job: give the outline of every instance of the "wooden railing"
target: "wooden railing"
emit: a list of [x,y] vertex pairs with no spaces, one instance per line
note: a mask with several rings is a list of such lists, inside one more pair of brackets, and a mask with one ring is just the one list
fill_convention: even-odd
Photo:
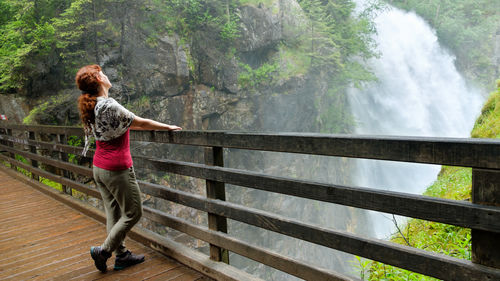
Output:
[[[143,193],[200,210],[208,214],[208,229],[156,209],[144,206],[144,216],[151,220],[185,233],[193,237],[210,243],[210,258],[216,261],[228,262],[228,250],[306,280],[349,280],[356,279],[255,246],[251,246],[227,233],[227,218],[320,245],[445,280],[500,280],[500,140],[466,139],[303,134],[265,134],[198,131],[162,132],[144,131],[131,131],[131,141],[162,143],[205,147],[205,164],[134,156],[135,165],[147,168],[206,180],[207,196],[192,194],[169,187],[142,181],[139,182]],[[224,167],[223,148],[228,148],[371,159],[472,167],[472,202],[449,200],[409,194],[301,180]],[[381,240],[360,237],[347,232],[325,228],[225,201],[225,183],[283,194],[454,225],[472,229],[472,261],[463,260]],[[89,186],[68,178],[69,172],[92,177],[91,168],[67,162],[67,154],[81,154],[83,148],[67,145],[66,140],[69,136],[82,136],[82,129],[74,127],[32,126],[1,124],[0,149],[6,153],[1,159],[32,173],[33,177],[40,176],[59,182],[68,189],[74,189],[100,199],[99,191]],[[49,142],[38,140],[41,134],[56,136],[58,141]],[[37,167],[42,163],[57,168],[55,174]],[[14,159],[15,154],[31,160],[31,165]],[[52,157],[40,155],[41,150],[52,152]],[[92,149],[86,156],[91,159],[93,153]]]

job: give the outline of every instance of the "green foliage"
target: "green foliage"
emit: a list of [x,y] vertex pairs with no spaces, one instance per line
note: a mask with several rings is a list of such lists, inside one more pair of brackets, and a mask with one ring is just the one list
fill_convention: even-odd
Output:
[[273,81],[273,77],[271,74],[277,71],[279,67],[277,63],[269,64],[270,63],[265,63],[257,69],[252,69],[248,64],[240,63],[240,67],[244,69],[239,75],[238,80],[239,86],[248,89],[252,89],[261,86],[269,85]]
[[304,52],[298,48],[295,48],[282,43],[279,47],[279,58],[280,64],[279,75],[279,79],[285,79],[296,76],[301,76],[306,74],[310,68],[310,59],[308,55]]
[[23,124],[27,125],[31,125],[36,123],[35,120],[36,116],[39,114],[44,112],[48,107],[50,103],[51,102],[47,101],[37,106],[33,109],[30,112],[23,120]]
[[[83,145],[83,140],[81,137],[75,136],[69,136],[68,141],[67,139],[67,144],[71,146],[79,147]],[[68,154],[68,160],[71,164],[72,163],[78,164],[78,160],[77,155],[69,153]]]
[[475,138],[500,138],[500,80],[497,80],[497,90],[491,93],[489,98],[483,107],[481,115],[476,122],[473,130],[471,136]]
[[[346,72],[350,72],[353,66],[358,72],[360,64],[353,62],[353,55],[362,60],[377,56],[373,52],[375,44],[371,36],[374,31],[373,23],[370,18],[371,14],[370,12],[361,13],[359,17],[354,17],[355,2],[349,0],[337,1],[330,0],[326,1],[320,0],[301,0],[299,2],[309,19],[309,25],[308,32],[304,36],[305,47],[310,58],[312,67],[321,68],[327,67],[332,73]],[[350,75],[345,75],[345,78],[350,78]],[[374,9],[371,5],[368,9]]]
[[495,57],[494,51],[495,43],[494,38],[499,26],[500,17],[498,1],[484,0],[430,0],[426,1],[416,0],[396,0],[391,2],[397,6],[409,10],[413,10],[424,18],[435,28],[440,42],[453,51],[457,58],[457,66],[470,78],[475,79],[483,85],[491,85],[495,78],[496,62],[491,59]]
[[222,27],[220,32],[221,38],[225,41],[231,41],[239,37],[240,37],[239,30],[239,23],[237,20],[233,19],[234,20],[227,21]]
[[348,108],[345,95],[346,89],[353,85],[359,88],[363,82],[371,81],[375,79],[374,75],[363,65],[367,59],[379,55],[373,52],[375,44],[371,36],[375,30],[371,18],[372,14],[379,9],[379,2],[376,1],[358,16],[354,16],[355,2],[350,0],[335,1],[331,0],[300,0],[299,3],[308,17],[309,22],[307,30],[298,43],[297,48],[309,58],[309,63],[304,63],[300,56],[296,56],[295,61],[302,63],[296,65],[314,72],[322,73],[328,77],[328,94],[317,101],[317,106],[320,110],[319,121],[322,133],[349,133],[354,123],[353,118]]
[[248,5],[257,6],[262,5],[265,7],[270,7],[271,5],[274,1],[272,0],[239,0],[239,4],[242,6],[244,5]]
[[53,188],[59,191],[63,191],[62,186],[61,184],[46,178],[40,177],[39,176],[39,181],[44,184]]
[[0,18],[0,93],[11,92],[23,87],[33,73],[37,70],[34,62],[50,53],[54,45],[55,39],[54,35],[55,31],[48,19],[40,15],[39,5],[49,6],[61,1],[40,1],[42,2],[24,0],[18,1],[4,0],[0,5],[0,12],[4,12]]
[[[443,254],[456,258],[470,260],[471,256],[471,233],[469,229],[451,225],[416,219],[410,219],[401,231],[412,247]],[[444,166],[438,178],[426,191],[424,195],[435,197],[457,200],[466,200],[470,199],[472,173],[471,168],[451,167]],[[369,280],[439,280],[433,278],[377,262],[372,262],[370,269],[370,276]],[[408,245],[400,232],[392,237],[391,241],[400,244]]]
[[319,121],[322,133],[341,133],[343,134],[350,133],[354,125],[354,118],[348,106],[348,103],[346,95],[339,92],[336,92],[334,88],[331,88],[328,92],[325,98],[328,103],[319,101],[317,105],[320,112]]
[[[15,154],[15,159],[25,164],[30,164],[27,159],[20,155]],[[32,173],[22,168],[18,167],[17,166],[17,171],[20,172],[26,176],[30,177]]]
[[49,114],[46,112],[49,107],[55,107],[66,101],[68,99],[62,94],[60,95],[56,95],[51,97],[46,101],[34,107],[30,112],[23,120],[23,124],[30,125],[37,124],[36,120],[42,116],[43,116],[45,121],[45,125],[57,125],[57,122],[54,116]]
[[57,42],[56,46],[60,51],[59,55],[65,62],[74,66],[81,64],[81,59],[86,57],[84,48],[80,48],[81,45],[90,40],[87,36],[90,34],[89,29],[90,26],[87,25],[88,17],[88,8],[92,2],[92,0],[77,0],[72,2],[70,6],[62,13],[58,17],[53,19],[53,23],[57,30]]
[[[61,184],[43,177],[39,177],[39,181],[44,184],[49,186],[60,191],[62,191],[62,186]],[[15,154],[15,159],[19,161],[29,165],[31,164],[27,159],[20,155]],[[22,173],[26,176],[31,177],[32,173],[22,168],[17,167],[17,170]],[[9,167],[11,166],[8,162],[7,165],[4,161],[4,164]]]
[[355,256],[355,260],[352,260],[351,263],[356,270],[357,271],[352,273],[357,274],[358,272],[361,279],[362,280],[364,280],[367,273],[367,269],[368,269],[371,261],[358,256]]
[[[145,15],[145,20],[140,24],[152,37],[156,37],[166,31],[171,31],[178,34],[185,39],[189,38],[196,32],[204,29],[209,26],[214,27],[219,29],[223,38],[229,40],[237,38],[238,32],[234,12],[228,21],[223,20],[225,14],[224,9],[227,4],[229,10],[233,13],[235,8],[234,1],[227,1],[222,6],[207,0],[153,0],[142,5],[142,9]],[[155,39],[149,39],[151,42]]]

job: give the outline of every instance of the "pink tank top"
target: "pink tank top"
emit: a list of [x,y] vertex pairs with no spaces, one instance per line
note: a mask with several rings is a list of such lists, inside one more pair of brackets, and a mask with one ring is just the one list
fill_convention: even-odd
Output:
[[93,159],[93,165],[100,168],[107,170],[116,171],[124,170],[129,168],[133,166],[133,163],[130,151],[130,146],[129,133],[130,129],[128,129],[123,135],[117,138],[107,141],[96,141],[96,150]]

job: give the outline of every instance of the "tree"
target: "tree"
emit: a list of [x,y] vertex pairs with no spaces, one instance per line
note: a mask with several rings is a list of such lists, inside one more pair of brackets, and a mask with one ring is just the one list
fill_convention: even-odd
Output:
[[74,0],[66,10],[57,17],[53,19],[53,24],[57,31],[57,43],[56,45],[63,63],[68,66],[72,70],[77,66],[88,61],[88,54],[87,49],[93,48],[93,60],[96,64],[100,62],[99,55],[99,38],[97,30],[100,26],[104,25],[105,20],[100,18],[100,10],[102,14],[103,9],[99,9],[103,1],[95,0]]
[[[48,70],[45,68],[41,68],[35,64],[41,57],[46,56],[52,52],[55,40],[54,33],[54,28],[49,21],[50,17],[46,17],[42,14],[51,11],[50,9],[40,9],[38,1],[21,0],[19,1],[7,0],[0,3],[0,10],[4,12],[0,18],[0,93],[8,93],[24,88],[29,94],[32,81],[39,75]],[[42,4],[53,7],[65,2],[44,0]]]

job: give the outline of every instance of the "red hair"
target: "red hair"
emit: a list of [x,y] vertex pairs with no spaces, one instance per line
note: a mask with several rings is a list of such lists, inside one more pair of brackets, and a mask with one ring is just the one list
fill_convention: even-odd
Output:
[[94,109],[97,102],[97,99],[99,87],[100,84],[98,79],[101,68],[99,65],[88,65],[83,67],[78,71],[76,75],[75,80],[77,87],[83,92],[78,99],[78,107],[81,119],[83,125],[86,130],[90,130],[91,126],[95,123],[95,118]]

